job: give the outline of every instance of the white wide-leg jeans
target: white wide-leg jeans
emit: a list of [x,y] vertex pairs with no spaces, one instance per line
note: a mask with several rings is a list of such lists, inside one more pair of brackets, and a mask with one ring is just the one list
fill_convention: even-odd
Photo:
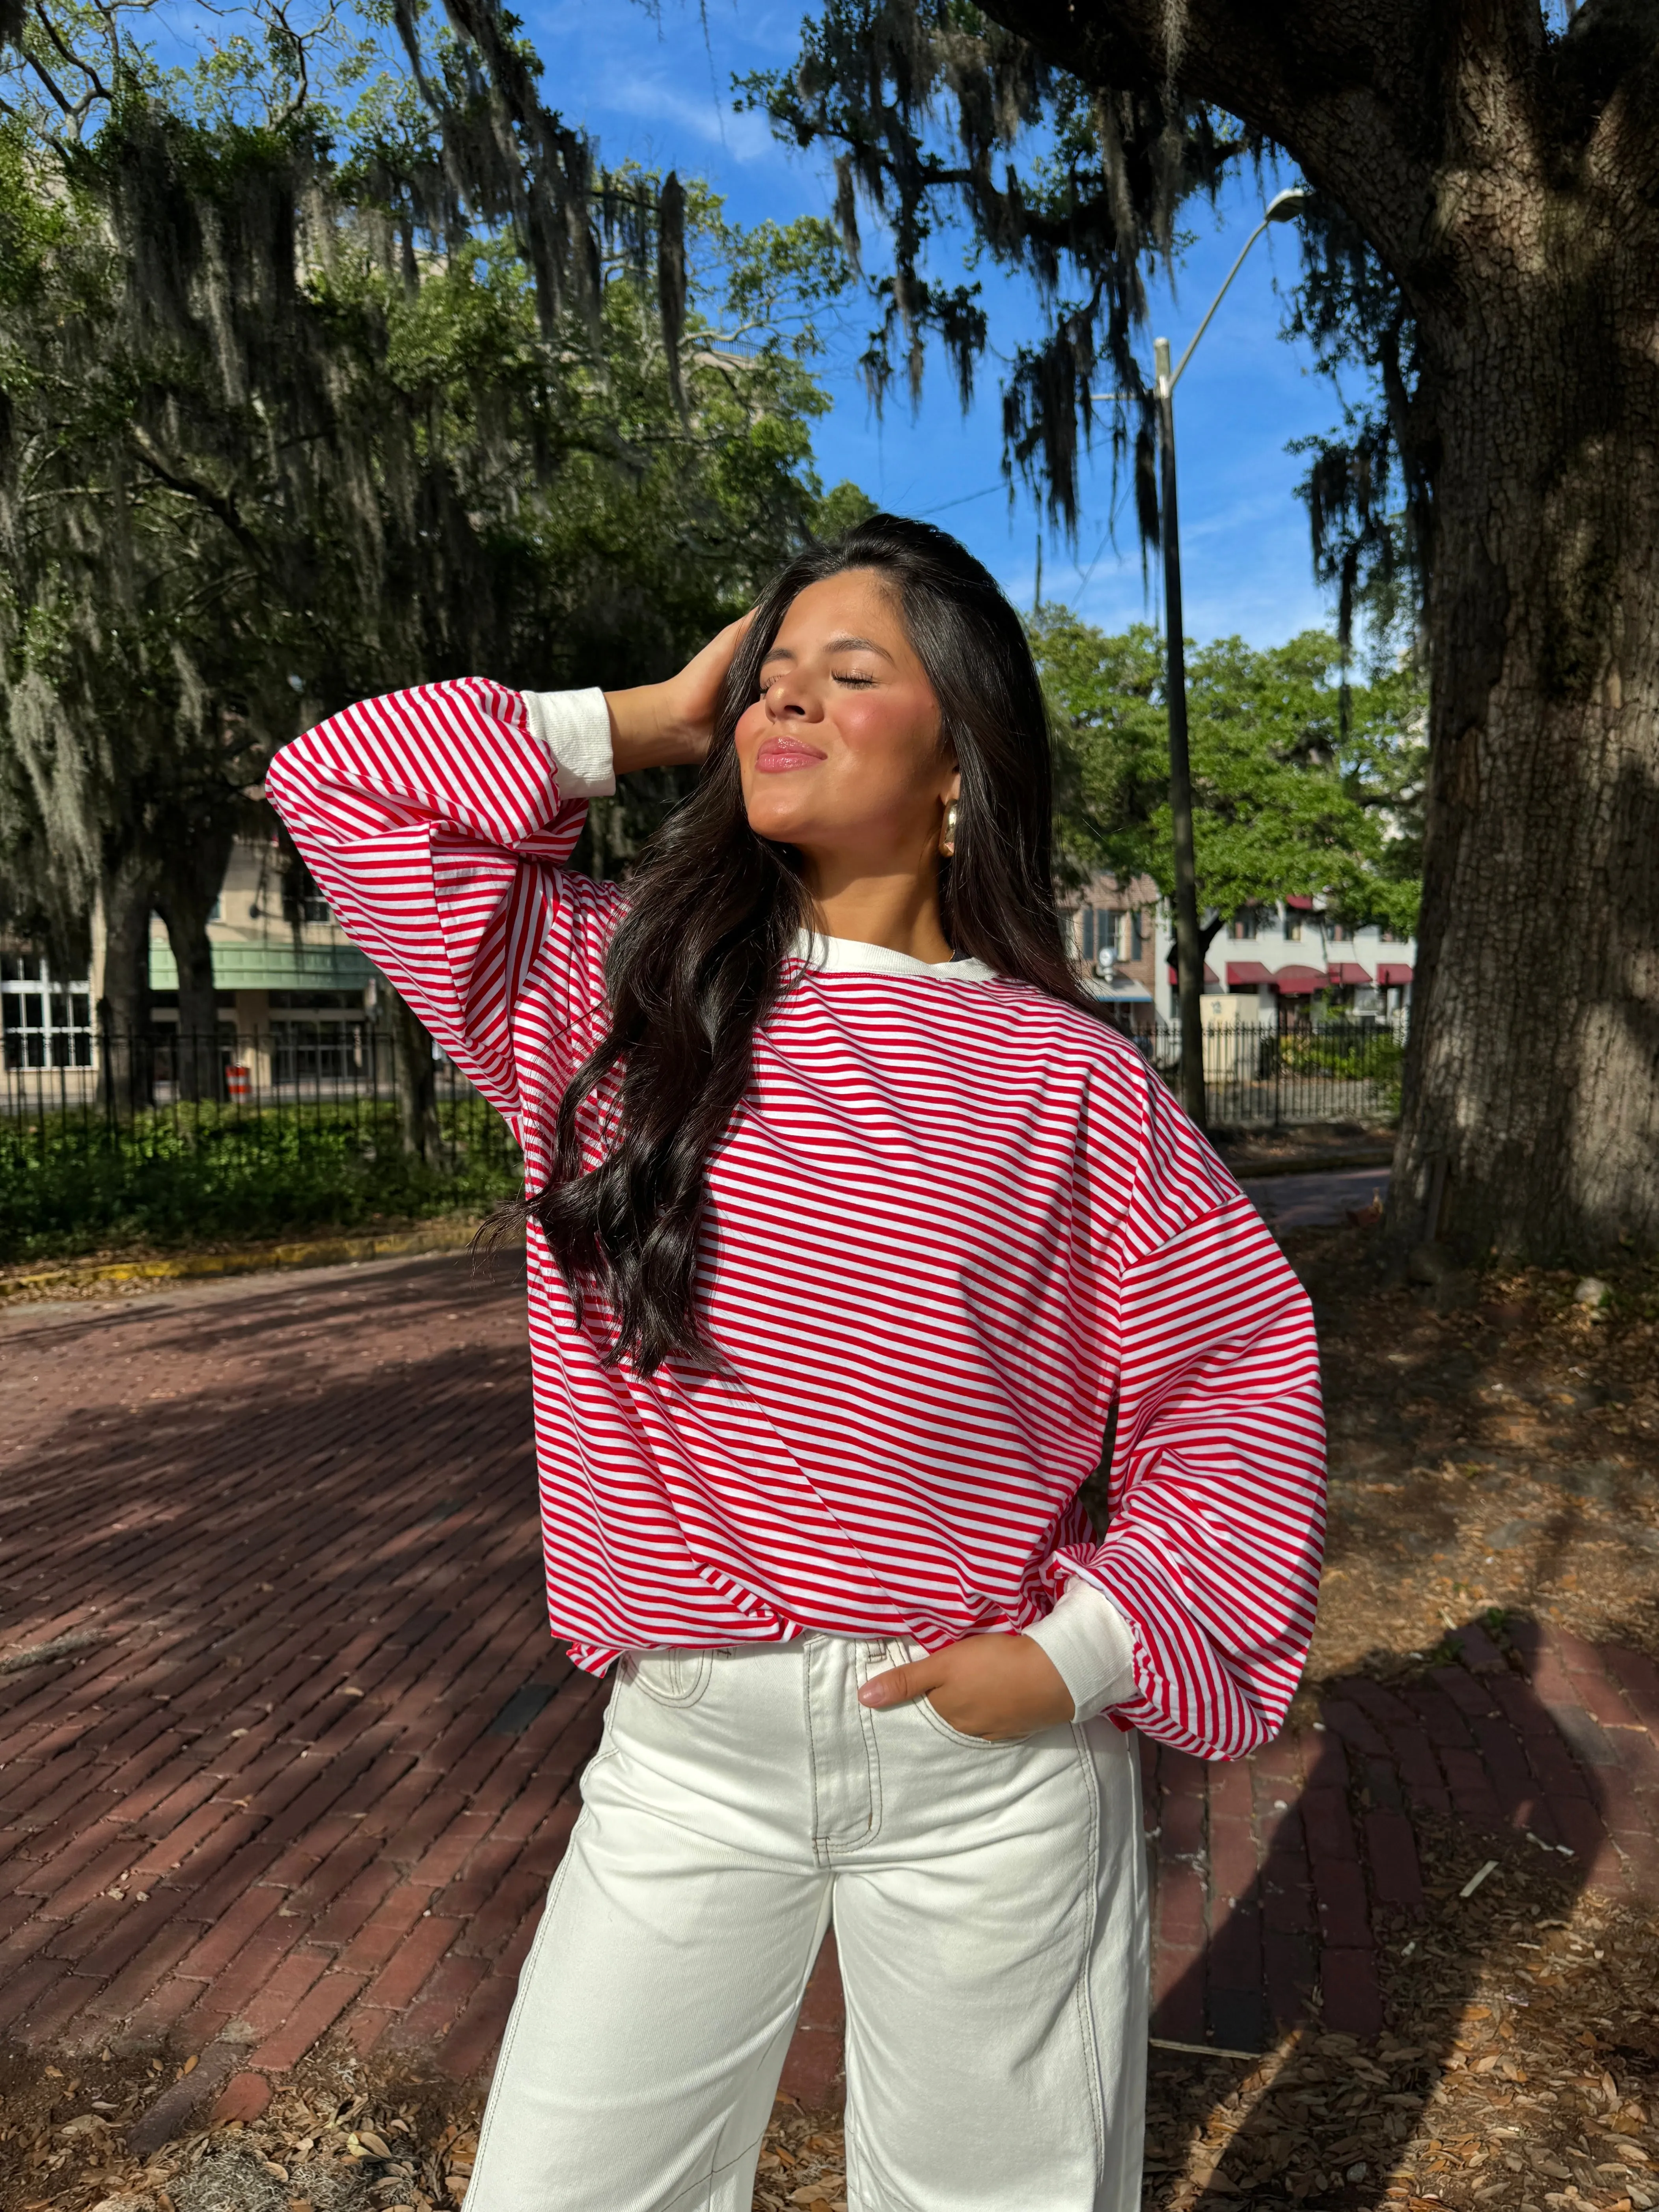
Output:
[[521,1978],[486,2113],[467,2212],[749,2212],[759,2148],[798,2009],[826,1926],[833,1920],[846,1994],[849,2212],[1133,2212],[1139,2201],[1148,1979],[1146,1869],[1135,1742],[1101,1719],[999,1745],[954,1732],[927,1702],[878,1712],[857,1704],[860,1683],[921,1648],[813,1634],[784,1645],[634,1653],[620,1664],[600,1746],[582,1781],[584,1804]]

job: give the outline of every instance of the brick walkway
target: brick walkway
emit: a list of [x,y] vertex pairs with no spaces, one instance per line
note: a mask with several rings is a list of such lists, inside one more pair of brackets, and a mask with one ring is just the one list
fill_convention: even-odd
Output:
[[[597,1739],[602,1686],[573,1672],[549,1641],[539,1587],[521,1297],[512,1279],[475,1283],[465,1261],[450,1259],[246,1284],[93,1313],[12,1314],[0,1336],[0,2033],[33,2043],[165,2039],[176,2050],[276,2073],[338,2023],[361,2052],[426,2045],[460,2078],[492,2055],[544,1890],[574,1817],[574,1779]],[[57,1645],[63,1656],[19,1666],[33,1650]]]
[[1383,2027],[1376,1963],[1378,1945],[1404,1936],[1425,1905],[1417,1841],[1425,1820],[1461,1830],[1471,1875],[1492,1851],[1529,1836],[1562,1856],[1579,1886],[1659,1899],[1659,1670],[1644,1656],[1527,1625],[1516,1632],[1517,1671],[1477,1625],[1457,1632],[1458,1660],[1395,1692],[1360,1678],[1336,1685],[1311,1727],[1287,1731],[1247,1763],[1211,1766],[1142,1741],[1147,1822],[1155,1837],[1158,1869],[1154,2033],[1249,2049],[1307,2017],[1316,1989],[1326,2029],[1370,2038]]
[[[597,1737],[603,1688],[573,1673],[548,1641],[538,1587],[521,1299],[511,1269],[484,1283],[452,1258],[217,1286],[105,1307],[14,1311],[0,1322],[0,2033],[35,2049],[128,2043],[199,2057],[151,2130],[176,2124],[229,2081],[243,2106],[329,2032],[365,2053],[416,2050],[464,2080],[490,2063],[544,1890],[575,1816],[575,1779]],[[1247,1765],[1218,1769],[1144,1746],[1158,1869],[1156,2033],[1244,2048],[1303,2015],[1318,1988],[1326,2027],[1370,2035],[1380,2026],[1376,1948],[1421,1903],[1414,1821],[1461,1821],[1475,1864],[1492,1835],[1520,1830],[1569,1850],[1583,1881],[1659,1894],[1659,1673],[1643,1657],[1531,1633],[1518,1672],[1473,1628],[1456,1662],[1396,1694],[1357,1680]],[[807,2099],[832,2089],[841,2015],[831,1960],[813,1990],[787,2078]]]

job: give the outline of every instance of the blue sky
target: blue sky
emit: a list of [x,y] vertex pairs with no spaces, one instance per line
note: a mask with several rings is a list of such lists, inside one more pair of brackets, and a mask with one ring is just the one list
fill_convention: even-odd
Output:
[[[1304,464],[1285,450],[1288,440],[1332,426],[1335,396],[1310,370],[1305,352],[1280,340],[1275,274],[1289,283],[1297,267],[1293,237],[1277,228],[1258,243],[1184,376],[1176,399],[1187,632],[1200,639],[1234,632],[1265,645],[1331,618],[1311,574],[1306,515],[1293,490]],[[516,0],[544,63],[544,96],[571,122],[586,125],[611,164],[629,157],[708,178],[740,222],[830,211],[826,164],[778,143],[761,118],[732,112],[732,75],[787,66],[796,50],[802,0],[706,0],[706,32],[695,0],[663,0],[657,21],[634,0]],[[965,540],[1021,605],[1031,602],[1038,526],[1035,507],[1022,495],[1011,511],[1000,480],[997,362],[987,356],[974,409],[964,419],[942,362],[933,363],[919,417],[899,395],[879,423],[872,417],[854,366],[870,319],[855,306],[818,366],[835,406],[814,433],[818,464],[826,484],[849,477],[893,510],[932,515]],[[1110,503],[1110,469],[1104,456],[1087,480],[1076,556],[1050,533],[1043,549],[1043,592],[1109,629],[1153,616],[1127,507],[1115,548],[1106,535]],[[1159,294],[1154,322],[1180,353],[1256,217],[1261,200],[1252,179],[1240,178],[1212,223],[1206,209],[1188,217],[1199,234],[1179,268],[1175,296]],[[1029,295],[988,268],[983,276],[994,338],[1010,343],[1030,321]]]

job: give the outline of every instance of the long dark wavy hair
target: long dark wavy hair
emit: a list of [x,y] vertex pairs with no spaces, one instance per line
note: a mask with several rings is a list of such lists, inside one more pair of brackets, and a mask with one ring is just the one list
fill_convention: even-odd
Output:
[[[940,708],[941,741],[962,776],[953,858],[939,860],[940,918],[952,951],[1072,1004],[1085,1004],[1066,959],[1051,884],[1051,774],[1048,719],[1039,680],[1020,620],[988,572],[953,538],[924,523],[879,514],[792,560],[765,589],[729,671],[713,743],[694,793],[658,830],[631,877],[631,903],[606,956],[610,1030],[573,1079],[558,1109],[555,1162],[546,1186],[530,1204],[579,1308],[597,1291],[615,1317],[606,1358],[650,1373],[672,1355],[720,1365],[698,1317],[697,1277],[709,1158],[738,1114],[751,1076],[755,1031],[780,996],[786,959],[812,917],[797,851],[756,835],[747,819],[733,736],[740,716],[760,695],[760,671],[790,604],[805,586],[848,570],[873,570],[890,591]],[[617,1070],[604,1103],[609,1146],[599,1165],[585,1167],[578,1109]]]

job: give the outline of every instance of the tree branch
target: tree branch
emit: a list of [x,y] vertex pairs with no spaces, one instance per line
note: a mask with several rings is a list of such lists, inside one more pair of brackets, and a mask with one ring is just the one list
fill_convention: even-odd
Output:
[[232,500],[215,491],[212,487],[170,466],[151,441],[147,433],[137,424],[129,424],[129,434],[134,450],[144,466],[161,482],[199,504],[216,518],[259,568],[266,568],[264,553],[258,538],[241,520]]
[[[989,0],[985,12],[1097,91],[1152,91],[1171,83],[1186,98],[1215,106],[1287,150],[1310,179],[1352,210],[1368,210],[1367,234],[1402,282],[1430,247],[1435,207],[1434,179],[1459,88],[1454,48],[1467,21],[1447,0],[1308,0],[1293,9],[1263,9],[1243,0],[1098,0],[1082,7],[1064,0]],[[1519,41],[1525,20],[1537,21],[1536,0],[1493,0],[1492,54]],[[1438,108],[1424,96],[1431,85],[1439,93]]]

